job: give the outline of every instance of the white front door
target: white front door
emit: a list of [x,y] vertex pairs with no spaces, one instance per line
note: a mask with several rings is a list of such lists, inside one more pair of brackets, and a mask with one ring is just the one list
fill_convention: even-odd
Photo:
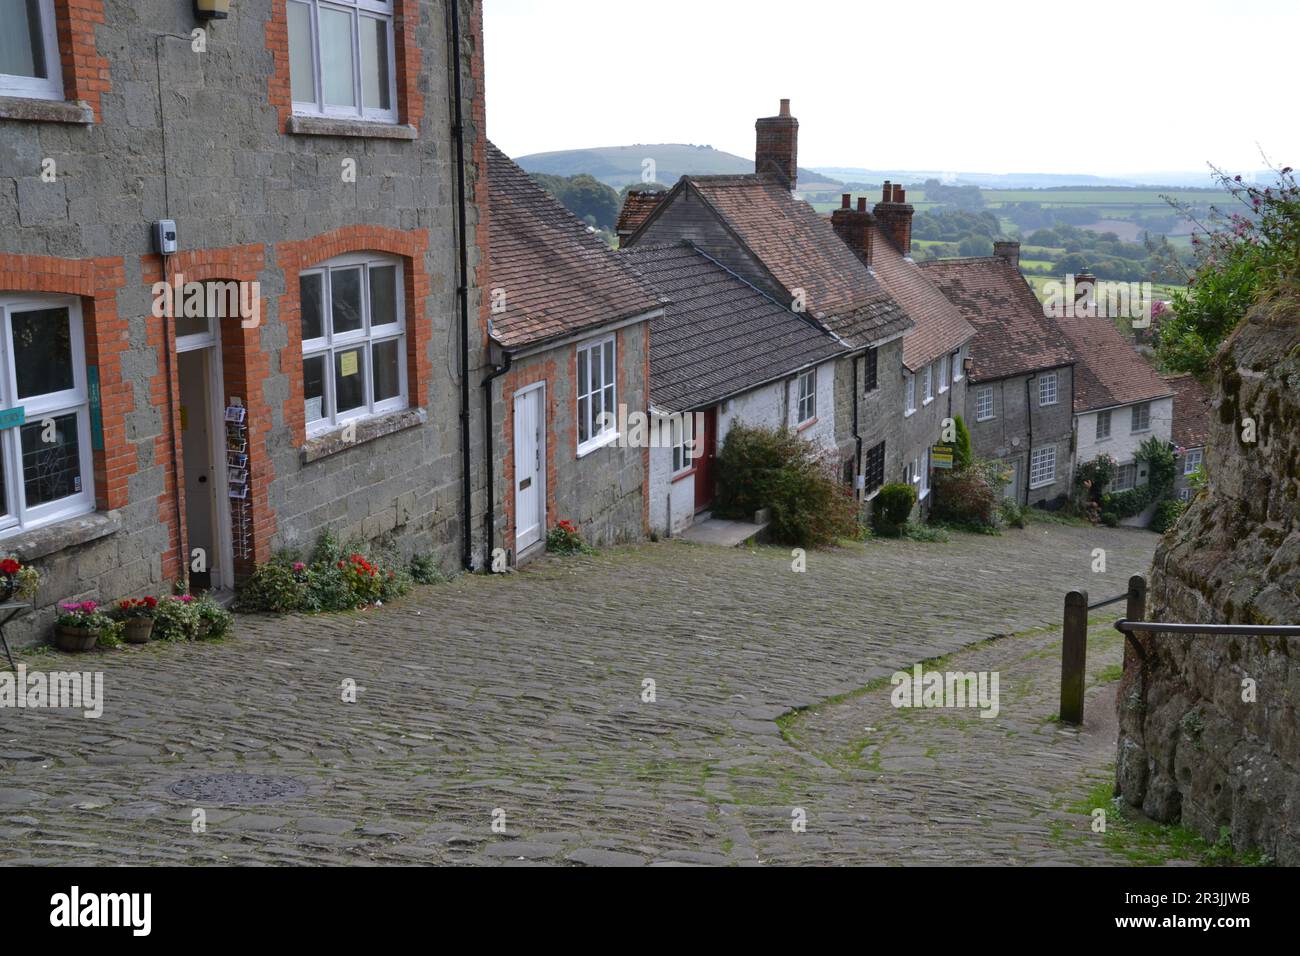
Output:
[[1004,497],[1013,501],[1019,501],[1019,496],[1018,488],[1019,484],[1019,473],[1020,469],[1018,461],[1013,461],[1009,463],[1010,472],[1008,480],[1003,490]]
[[541,539],[546,523],[545,507],[544,466],[545,457],[544,410],[545,388],[544,383],[515,394],[514,402],[515,485],[516,553],[520,553]]

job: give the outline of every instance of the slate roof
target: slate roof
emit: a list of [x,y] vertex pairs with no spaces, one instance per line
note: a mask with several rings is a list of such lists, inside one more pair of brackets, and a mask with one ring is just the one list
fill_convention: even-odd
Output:
[[692,411],[845,353],[846,347],[806,317],[794,313],[686,242],[680,244],[636,247],[623,253],[664,297],[670,299],[663,316],[651,321],[651,403],[669,411]]
[[975,335],[975,328],[921,270],[919,266],[908,258],[874,224],[869,227],[873,231],[871,264],[878,279],[914,322],[916,327],[903,339],[903,364],[914,372],[942,356],[952,352]]
[[933,260],[921,263],[919,267],[976,328],[976,335],[972,347],[973,368],[970,377],[974,382],[994,380],[1072,364],[1074,359],[1069,343],[1054,322],[1044,317],[1043,307],[1017,267],[1002,257]]
[[504,290],[506,311],[492,316],[493,337],[507,348],[535,344],[642,314],[660,307],[657,294],[617,254],[491,143],[488,147],[489,247],[491,289]]
[[1189,449],[1206,447],[1209,437],[1211,414],[1210,398],[1204,387],[1192,374],[1184,374],[1164,376],[1164,380],[1174,391],[1172,439],[1176,446]]
[[1070,344],[1075,356],[1075,393],[1074,412],[1080,413],[1168,397],[1174,392],[1123,337],[1111,320],[1106,318],[1067,317],[1054,320]]
[[684,177],[786,290],[804,289],[809,315],[854,347],[865,347],[908,331],[913,325],[904,310],[837,235],[828,221],[821,218],[809,204],[795,199],[787,188],[752,175]]
[[658,191],[646,190],[630,190],[625,197],[616,228],[617,233],[622,235],[634,232],[668,194],[667,190]]

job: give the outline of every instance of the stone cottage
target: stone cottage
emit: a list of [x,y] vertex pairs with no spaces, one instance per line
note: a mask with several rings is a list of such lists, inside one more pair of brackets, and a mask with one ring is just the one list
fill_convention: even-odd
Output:
[[[685,176],[665,195],[654,201],[636,200],[635,214],[623,217],[623,247],[672,244],[684,240],[791,311],[807,316],[846,347],[835,363],[833,388],[835,445],[845,477],[862,499],[870,496],[865,484],[881,473],[887,483],[903,475],[902,418],[896,412],[902,400],[903,336],[914,326],[911,319],[878,280],[809,204],[796,198],[798,122],[791,114],[789,100],[782,100],[779,115],[757,120],[755,173],[750,175]],[[824,384],[811,382],[806,386],[819,393]],[[705,434],[703,441],[716,444],[715,436]]]
[[1003,462],[1010,473],[1003,495],[1023,505],[1055,503],[1069,496],[1072,479],[1074,360],[1067,340],[1045,311],[1019,269],[1019,242],[998,242],[992,257],[933,260],[920,265],[923,271],[978,330],[970,348],[970,362],[964,414],[976,456]]
[[[669,439],[650,451],[649,513],[652,530],[670,534],[681,531],[712,504],[718,484],[713,463],[734,423],[789,429],[833,452],[836,448],[835,363],[849,349],[806,316],[794,312],[685,241],[660,247],[641,243],[623,254],[666,301],[663,315],[651,322],[650,397],[654,421],[664,423]],[[697,429],[707,441],[695,441]]]
[[502,428],[499,441],[504,491],[504,549],[508,560],[523,561],[544,550],[547,531],[562,520],[573,521],[588,543],[600,545],[637,540],[647,531],[648,429],[635,427],[649,406],[650,323],[664,314],[657,294],[617,254],[499,150],[489,144],[491,328],[497,368],[483,385],[499,392]]
[[46,575],[28,631],[41,634],[60,600],[163,592],[188,575],[196,586],[227,590],[280,547],[310,547],[323,531],[387,542],[402,553],[430,552],[447,568],[483,563],[480,521],[488,507],[481,408],[469,404],[469,382],[486,367],[486,303],[480,293],[486,223],[479,211],[484,150],[481,4],[424,0],[250,0],[233,4],[228,19],[200,20],[193,5],[155,0],[36,0],[0,6],[0,34],[8,38],[0,65],[0,329],[12,347],[3,370],[0,547],[36,564]]

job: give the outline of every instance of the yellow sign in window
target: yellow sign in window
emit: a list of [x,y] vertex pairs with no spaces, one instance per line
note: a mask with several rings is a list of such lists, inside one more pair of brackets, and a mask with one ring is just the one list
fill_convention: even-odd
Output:
[[358,370],[358,364],[359,352],[355,351],[344,353],[340,356],[340,373],[341,377],[347,377],[357,374]]

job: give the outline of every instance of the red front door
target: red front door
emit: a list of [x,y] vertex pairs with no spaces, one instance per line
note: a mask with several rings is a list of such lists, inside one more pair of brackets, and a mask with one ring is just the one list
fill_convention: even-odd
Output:
[[695,508],[697,513],[710,507],[714,499],[715,489],[714,465],[716,457],[716,408],[711,408],[703,414],[704,432],[697,447],[701,453],[696,463],[695,484]]

